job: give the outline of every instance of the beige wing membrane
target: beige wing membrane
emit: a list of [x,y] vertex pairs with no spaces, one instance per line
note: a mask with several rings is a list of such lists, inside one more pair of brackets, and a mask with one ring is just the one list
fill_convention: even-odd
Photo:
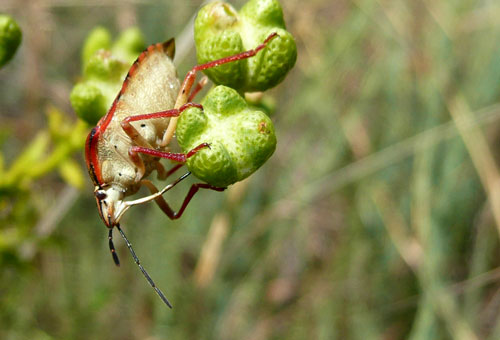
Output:
[[121,94],[114,113],[114,120],[121,120],[128,116],[151,113],[173,109],[180,86],[175,67],[172,61],[175,49],[175,45],[172,39],[165,43],[152,45],[142,53],[131,68],[123,86]]

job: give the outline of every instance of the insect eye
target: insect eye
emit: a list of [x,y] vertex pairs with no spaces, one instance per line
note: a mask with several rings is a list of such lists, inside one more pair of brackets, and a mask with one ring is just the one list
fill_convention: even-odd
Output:
[[103,200],[107,198],[107,194],[101,191],[97,191],[96,190],[95,195],[98,200]]

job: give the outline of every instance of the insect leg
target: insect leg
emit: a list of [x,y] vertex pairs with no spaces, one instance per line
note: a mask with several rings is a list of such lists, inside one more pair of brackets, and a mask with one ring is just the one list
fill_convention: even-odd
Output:
[[192,91],[188,99],[188,102],[192,102],[194,98],[203,88],[207,83],[208,81],[208,77],[204,76],[197,84],[195,88]]
[[[136,182],[140,181],[144,175],[145,171],[145,167],[144,163],[142,159],[134,149],[130,148],[128,154],[130,159],[137,169],[136,178]],[[162,164],[156,161],[156,169],[158,173],[158,180],[164,180],[171,175],[181,167],[184,165],[182,164],[177,164],[173,167],[167,172]]]
[[130,148],[131,152],[147,154],[156,157],[165,158],[177,162],[181,163],[185,163],[186,161],[200,150],[206,147],[210,147],[208,143],[203,143],[186,153],[178,153],[164,152],[157,150],[138,146],[134,146]]
[[[155,202],[160,208],[170,219],[174,219],[175,217],[175,213],[164,199],[163,196],[159,196],[154,199]],[[156,187],[151,181],[147,180],[142,180],[141,183],[142,185],[146,186],[149,190],[151,194],[155,194],[159,191]]]
[[171,189],[172,188],[190,175],[189,171],[178,178],[172,183],[171,183],[166,186],[160,191],[145,197],[140,198],[132,201],[124,201],[121,208],[117,213],[115,219],[118,222],[126,211],[132,206],[142,204],[150,201],[155,199]]
[[235,61],[248,58],[254,56],[261,50],[266,47],[269,42],[278,35],[275,31],[267,37],[262,44],[258,45],[256,48],[246,51],[230,56],[219,59],[203,64],[195,66],[190,72],[194,72],[211,68],[224,64]]
[[[222,188],[213,186],[205,183],[198,183],[192,185],[182,204],[181,208],[176,212],[173,211],[163,197],[159,196],[154,199],[157,204],[164,213],[171,219],[177,219],[181,217],[184,211],[191,200],[200,188],[213,190],[221,192],[227,188]],[[140,182],[150,190],[151,194],[154,194],[158,192],[158,190],[154,184],[148,180],[143,180]]]
[[[203,64],[195,66],[188,72],[182,83],[179,94],[176,101],[175,108],[181,107],[183,105],[189,100],[192,87],[196,77],[196,72],[239,60],[249,58],[256,55],[261,50],[274,38],[279,35],[275,32],[267,37],[262,44],[259,45],[254,49],[242,52],[238,54],[219,59]],[[168,145],[173,137],[176,128],[177,118],[174,117],[170,120],[168,128],[163,137],[161,145],[163,146]]]
[[151,146],[140,134],[134,126],[132,126],[131,122],[150,119],[163,118],[178,117],[182,112],[188,108],[192,107],[196,107],[202,109],[203,111],[203,107],[199,104],[191,103],[186,103],[178,109],[174,109],[152,113],[130,116],[127,117],[120,122],[122,128],[125,132],[131,139],[135,145],[152,148]]
[[[132,126],[131,122],[151,119],[173,117],[177,117],[185,110],[191,107],[196,107],[203,110],[202,105],[193,103],[186,103],[179,109],[174,109],[152,113],[139,115],[130,116],[124,119],[121,123],[123,129],[131,139],[134,144],[145,149],[153,150],[148,142],[141,136],[134,126]],[[145,172],[145,166],[143,161],[133,146],[128,152],[130,159],[137,169],[136,180],[139,181],[143,176]],[[157,163],[158,177],[163,180],[179,168],[175,167],[168,172],[167,173],[161,164]]]
[[140,181],[140,179],[144,176],[145,172],[145,167],[144,163],[142,159],[138,154],[138,153],[130,148],[128,152],[129,158],[135,166],[137,170],[136,171],[136,182]]
[[160,180],[164,180],[174,173],[180,168],[184,165],[182,163],[178,164],[177,164],[170,169],[171,170],[166,171],[164,166],[161,163],[157,162],[156,164],[158,175],[157,179],[158,178]]

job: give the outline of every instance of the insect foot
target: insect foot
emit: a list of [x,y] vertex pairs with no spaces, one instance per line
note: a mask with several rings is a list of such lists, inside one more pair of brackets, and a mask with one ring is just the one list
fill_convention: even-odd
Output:
[[276,32],[279,37],[270,41],[266,48],[261,51],[254,57],[242,60],[205,70],[204,72],[214,83],[228,86],[243,92],[264,91],[277,85],[284,79],[288,71],[294,66],[297,56],[296,44],[292,35],[286,30],[281,7],[277,0],[249,0],[238,13],[230,4],[220,1],[214,2],[207,5],[200,10],[195,21],[195,39],[198,62],[205,63],[217,59],[237,54],[257,45],[272,33]]
[[177,139],[184,152],[191,150],[204,143],[208,143],[210,147],[197,150],[196,154],[186,160],[189,169],[195,176],[209,184],[218,187],[225,187],[247,177],[257,170],[274,152],[276,145],[276,138],[273,124],[267,115],[262,112],[249,107],[245,100],[234,90],[228,87],[220,85],[212,89],[202,101],[203,111],[195,106],[184,111],[179,119],[177,127]]
[[71,92],[70,99],[72,106],[79,117],[91,125],[95,125],[100,118],[106,114],[122,84],[124,78],[131,65],[145,46],[141,33],[135,28],[124,31],[113,45],[111,43],[111,38],[109,33],[106,29],[99,27],[91,32],[87,38],[82,52],[83,72],[83,80],[75,86]]
[[21,42],[22,37],[22,33],[20,28],[14,19],[7,15],[0,14],[0,67],[6,64],[14,55]]

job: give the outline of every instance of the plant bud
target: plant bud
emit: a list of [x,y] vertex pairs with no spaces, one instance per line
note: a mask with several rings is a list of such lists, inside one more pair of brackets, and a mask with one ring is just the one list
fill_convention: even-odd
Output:
[[20,28],[17,23],[14,19],[7,15],[0,15],[0,67],[4,66],[14,55],[21,42],[22,37],[22,33]]

